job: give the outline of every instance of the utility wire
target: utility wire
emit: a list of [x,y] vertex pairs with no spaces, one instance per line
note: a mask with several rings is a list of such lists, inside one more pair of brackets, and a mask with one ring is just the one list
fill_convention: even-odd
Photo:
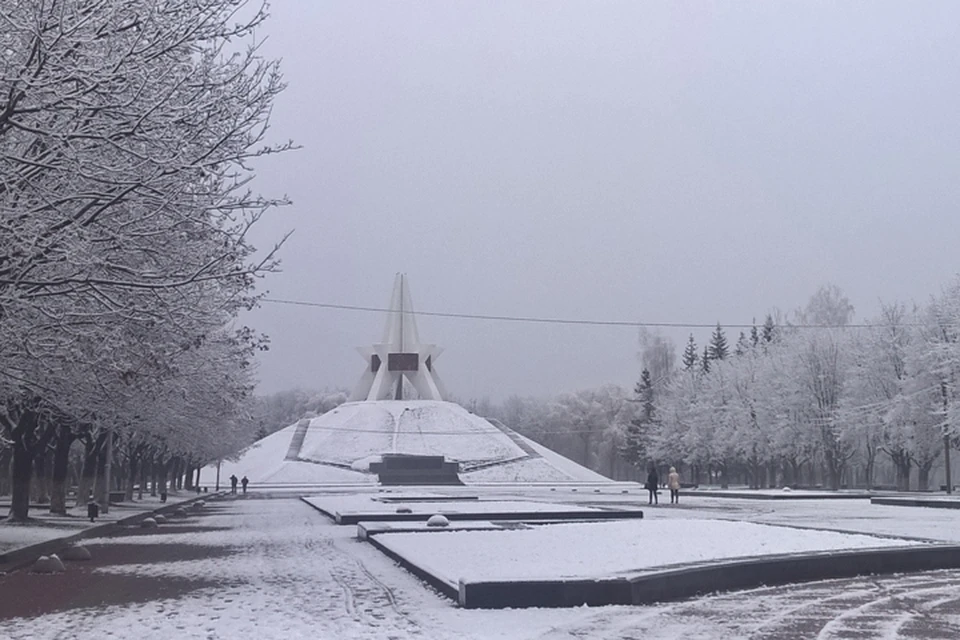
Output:
[[[675,328],[714,329],[718,324],[671,322],[650,322],[619,320],[600,320],[481,314],[448,312],[404,310],[398,312],[407,315],[479,320],[563,325],[598,326],[646,328]],[[327,309],[381,313],[399,313],[388,308],[269,298],[261,298],[262,302]],[[795,324],[777,325],[777,328],[826,329],[870,328],[883,328],[887,326],[865,323],[854,323],[843,325],[817,324]],[[748,324],[719,324],[722,328],[743,329],[762,328],[762,325]],[[903,323],[897,326],[925,326],[917,323]]]

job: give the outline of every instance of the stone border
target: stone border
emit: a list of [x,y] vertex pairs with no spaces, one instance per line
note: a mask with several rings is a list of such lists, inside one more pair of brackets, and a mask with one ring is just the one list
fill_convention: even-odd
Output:
[[400,566],[419,578],[433,588],[438,592],[452,600],[457,601],[459,594],[458,586],[450,583],[440,578],[429,571],[414,563],[405,557],[389,549],[378,541],[375,536],[370,536],[364,540],[373,546],[388,557],[397,562]]
[[[455,531],[500,531],[511,528],[508,523],[501,524],[477,520],[474,524],[478,523],[491,526],[460,526],[453,525],[446,527],[427,527],[425,521],[417,524],[421,526],[404,526],[382,529],[374,527],[385,523],[367,521],[357,523],[357,539],[363,541],[376,536],[397,533],[439,533]],[[519,525],[525,528],[527,525]]]
[[[471,520],[490,521],[520,521],[524,522],[561,521],[569,521],[573,522],[624,519],[640,519],[644,518],[642,510],[597,510],[595,511],[558,511],[546,512],[532,511],[465,513],[442,513],[451,521],[467,521]],[[336,512],[332,513],[308,501],[306,497],[300,497],[301,500],[339,525],[355,525],[365,521],[374,522],[425,522],[431,514],[404,513],[388,512],[380,513],[362,512],[344,513]]]
[[176,509],[186,507],[195,502],[225,495],[224,491],[217,493],[209,493],[181,502],[168,504],[151,511],[145,511],[114,521],[107,522],[87,528],[70,535],[52,539],[0,553],[0,575],[12,572],[32,563],[40,556],[55,553],[76,542],[83,539],[109,535],[131,525],[139,523],[143,519],[159,514],[173,513]]
[[713,563],[619,579],[538,581],[459,581],[457,599],[463,608],[565,607],[587,605],[630,604],[638,605],[685,599],[710,593],[876,574],[886,574],[960,568],[960,545],[928,545],[921,547],[895,548],[807,554],[791,554]]
[[747,491],[737,491],[729,492],[720,490],[690,491],[685,492],[681,490],[681,498],[699,497],[716,498],[731,498],[755,500],[824,500],[865,499],[872,498],[869,493],[853,494],[838,493],[834,494],[819,494],[815,495],[787,492],[780,494],[769,494],[751,493]]
[[871,504],[890,506],[919,507],[924,507],[946,509],[960,509],[960,498],[956,499],[936,498],[910,497],[875,497],[871,498]]

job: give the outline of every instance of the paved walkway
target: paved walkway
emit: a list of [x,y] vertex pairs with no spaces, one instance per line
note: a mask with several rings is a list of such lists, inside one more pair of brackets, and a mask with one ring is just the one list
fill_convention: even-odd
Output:
[[91,541],[93,562],[70,564],[65,575],[35,575],[22,571],[0,578],[0,637],[13,639],[106,638],[307,638],[368,639],[499,638],[506,640],[597,638],[648,639],[661,638],[960,638],[960,571],[834,581],[741,592],[658,606],[499,611],[463,610],[436,594],[369,545],[354,540],[355,527],[336,527],[308,506],[294,499],[267,500],[250,497],[211,502],[203,513],[153,531],[131,529],[118,536]]

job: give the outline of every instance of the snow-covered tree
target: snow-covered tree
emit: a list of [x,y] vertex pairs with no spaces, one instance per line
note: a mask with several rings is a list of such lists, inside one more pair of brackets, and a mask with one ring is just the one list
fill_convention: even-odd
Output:
[[719,322],[711,336],[708,348],[707,354],[710,360],[723,360],[728,356],[729,350],[725,334]]

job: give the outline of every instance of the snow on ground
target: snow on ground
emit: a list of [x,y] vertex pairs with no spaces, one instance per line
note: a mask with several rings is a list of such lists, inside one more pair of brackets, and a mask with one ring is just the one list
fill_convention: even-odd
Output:
[[[27,523],[9,523],[0,521],[0,554],[13,549],[75,534],[86,529],[156,509],[164,505],[157,497],[145,496],[143,500],[125,503],[121,505],[110,505],[110,514],[102,514],[93,524],[86,516],[86,506],[67,508],[68,516],[51,515],[48,508],[31,508],[29,514],[31,521]],[[178,494],[170,493],[166,505],[174,504],[194,498],[195,494],[186,492]]]
[[351,640],[461,638],[465,640],[534,638],[547,634],[560,621],[576,621],[584,615],[580,610],[502,611],[465,611],[438,595],[371,546],[353,539],[355,528],[333,526],[317,512],[298,500],[239,500],[230,504],[228,511],[202,517],[205,525],[230,529],[116,539],[117,544],[186,544],[213,545],[231,550],[232,554],[211,554],[210,559],[139,564],[120,563],[103,571],[131,575],[212,580],[221,583],[221,588],[201,588],[179,597],[163,599],[143,604],[122,604],[0,621],[0,636],[12,640],[69,638],[99,640],[110,637],[129,638],[134,628],[138,640],[259,638],[265,640],[295,638]]
[[300,451],[300,458],[349,464],[356,460],[384,453],[401,453],[431,455],[444,455],[449,460],[464,463],[478,463],[513,459],[525,453],[505,434],[487,421],[470,413],[455,403],[434,401],[408,400],[347,403],[311,421]]
[[[280,468],[289,449],[290,442],[298,425],[294,424],[278,431],[258,441],[240,453],[236,461],[224,460],[220,465],[219,472],[220,486],[229,486],[229,476],[236,475],[239,479],[246,475],[253,484],[262,482]],[[205,466],[201,471],[201,484],[213,487],[218,474],[217,463]]]
[[584,482],[610,482],[610,479],[583,466],[524,436],[519,437],[532,449],[542,457],[547,463],[556,468],[573,480]]
[[[0,637],[16,640],[129,638],[134,630],[138,640],[259,638],[263,640],[309,638],[354,640],[460,638],[467,640],[582,640],[586,638],[702,639],[767,638],[956,638],[960,619],[960,572],[933,572],[903,576],[879,576],[759,589],[654,606],[503,610],[463,610],[435,593],[370,545],[354,540],[356,527],[338,527],[298,499],[218,501],[199,521],[215,530],[110,538],[111,544],[169,544],[173,555],[177,545],[192,544],[233,551],[229,554],[213,554],[201,564],[173,561],[154,564],[116,564],[107,569],[137,575],[204,578],[221,584],[142,604],[117,604],[0,621]],[[650,521],[769,515],[773,505],[782,519],[795,508],[806,521],[818,510],[805,502],[772,505],[768,502],[701,499],[696,507],[648,509]],[[948,510],[892,508],[882,517],[927,529],[934,524],[925,515],[960,515]],[[857,518],[871,508],[856,501],[818,501],[823,509],[849,509]],[[660,540],[649,552],[658,554],[670,541]],[[53,587],[68,576],[44,576]],[[840,518],[839,512],[826,512],[829,519]],[[435,539],[457,534],[437,533]]]
[[315,483],[332,483],[337,484],[350,483],[375,485],[378,480],[376,475],[368,474],[317,463],[298,461],[284,461],[271,472],[265,475],[257,482],[282,484],[310,482]]
[[[508,501],[462,500],[420,502],[414,501],[405,502],[401,500],[385,503],[378,500],[376,496],[362,495],[338,495],[305,497],[305,501],[328,513],[369,514],[374,521],[377,514],[395,514],[399,508],[409,509],[414,514],[430,515],[443,513],[476,514],[482,518],[483,514],[499,512],[532,512],[545,513],[571,511],[571,505],[518,500]],[[576,510],[595,511],[590,507],[576,507]]]
[[561,482],[573,480],[575,478],[541,458],[526,458],[521,460],[487,467],[459,474],[460,479],[467,484],[491,482]]
[[872,535],[921,538],[960,544],[960,510],[878,505],[870,504],[869,500],[813,500],[779,501],[699,498],[681,496],[681,508],[674,509],[667,505],[644,511],[648,516],[700,518],[706,513],[713,517],[789,526],[864,533]]
[[[386,453],[444,455],[447,460],[461,462],[461,478],[467,483],[502,482],[607,481],[603,477],[525,438],[520,439],[542,457],[531,456],[508,435],[486,420],[470,413],[455,403],[432,401],[409,400],[348,403],[310,420],[299,449],[292,452],[297,459],[286,460],[298,428],[297,422],[270,435],[247,448],[233,461],[222,461],[220,468],[221,487],[230,475],[247,476],[252,483],[371,483],[377,481],[375,476],[341,467],[350,467],[359,461],[368,461]],[[216,482],[217,468],[214,463],[201,471],[202,483],[211,486]],[[476,470],[471,472],[472,466],[492,464]]]
[[386,547],[452,584],[464,579],[469,581],[506,579],[597,578],[640,573],[666,566],[763,555],[902,546],[909,544],[904,540],[715,520],[633,520],[606,522],[544,525],[518,530],[380,534],[377,540]]

